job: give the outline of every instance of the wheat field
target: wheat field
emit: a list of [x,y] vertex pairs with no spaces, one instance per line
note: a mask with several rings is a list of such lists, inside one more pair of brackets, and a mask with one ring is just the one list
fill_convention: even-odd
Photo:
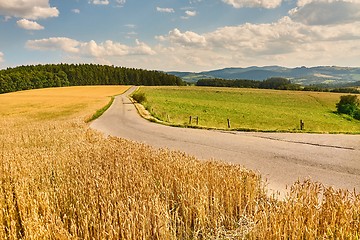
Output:
[[287,197],[281,200],[268,195],[259,175],[242,167],[213,161],[200,161],[184,153],[152,148],[146,145],[118,138],[108,137],[89,129],[85,121],[95,112],[109,101],[108,97],[123,92],[127,87],[116,86],[112,87],[82,87],[36,90],[0,95],[0,153],[0,239],[330,239],[359,239],[360,225],[360,196],[355,193],[323,187],[320,183],[304,182],[295,183]]

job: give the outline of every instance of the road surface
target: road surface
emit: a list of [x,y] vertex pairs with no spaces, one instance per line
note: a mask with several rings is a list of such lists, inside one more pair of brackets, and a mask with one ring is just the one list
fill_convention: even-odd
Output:
[[288,187],[298,180],[311,179],[332,187],[360,191],[360,135],[301,134],[293,133],[252,133],[184,128],[171,127],[151,122],[140,117],[135,107],[126,96],[137,88],[133,86],[127,93],[117,96],[111,107],[105,112],[103,116],[91,123],[90,127],[106,134],[141,142],[157,147],[183,151],[195,156],[200,159],[215,159],[235,164],[239,164],[247,168],[260,172],[263,178],[267,180],[269,189],[278,191],[283,195]]

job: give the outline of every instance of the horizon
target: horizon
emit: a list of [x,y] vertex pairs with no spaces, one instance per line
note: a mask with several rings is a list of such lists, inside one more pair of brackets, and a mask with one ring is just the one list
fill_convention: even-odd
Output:
[[[276,67],[289,69],[304,68],[310,69],[313,68],[321,67],[340,68],[360,68],[360,66],[341,66],[331,65],[333,66],[327,65],[306,66],[302,65],[302,66],[289,67],[277,65],[267,65],[259,66],[251,65],[253,66],[241,67],[227,67],[212,69],[196,71],[189,71],[183,70],[185,71],[173,70],[166,71],[159,69],[148,69],[144,68],[128,67],[125,68],[133,68],[151,71],[161,71],[167,73],[175,72],[190,73],[198,73],[215,71],[219,70],[232,69],[246,69],[255,67],[257,68]],[[35,64],[19,65],[17,66],[0,68],[0,70],[5,70],[8,68],[15,68],[24,66],[39,65],[53,64],[57,65],[64,64],[97,64],[105,66],[121,67],[125,67],[126,66],[114,65],[105,64],[93,63],[80,63],[82,62],[74,63],[68,63],[62,62],[60,63],[43,63]]]
[[115,0],[83,0],[65,1],[43,0],[12,0],[0,0],[0,25],[4,34],[0,34],[0,69],[25,65],[72,63],[77,64],[88,63],[146,69],[159,71],[202,72],[227,68],[245,68],[253,66],[281,66],[286,68],[325,66],[342,66],[349,67],[360,66],[360,0],[354,0],[260,0],[215,0],[210,2],[201,0],[189,0],[185,1],[175,0],[168,1],[162,0],[155,1],[141,0],[137,1]]

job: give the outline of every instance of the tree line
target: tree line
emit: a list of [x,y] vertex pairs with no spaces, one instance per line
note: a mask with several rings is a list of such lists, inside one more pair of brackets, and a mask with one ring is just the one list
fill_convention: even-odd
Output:
[[217,79],[219,78],[213,79],[199,79],[196,85],[199,86],[225,87],[250,88],[270,89],[285,90],[300,90],[301,86],[300,85],[291,83],[291,81],[285,78],[275,77],[273,77],[262,81],[252,80],[241,79],[233,80]]
[[327,85],[318,85],[302,86],[298,84],[294,84],[289,80],[285,78],[277,77],[273,77],[262,81],[254,80],[241,79],[231,80],[215,78],[213,79],[201,79],[197,81],[196,85],[199,86],[222,87],[248,88],[270,89],[283,90],[293,90],[312,91],[327,92],[348,93],[359,94],[360,92],[357,88],[353,87],[341,87],[331,88]]
[[93,85],[145,85],[149,86],[164,85],[185,85],[181,78],[158,71],[153,71],[131,68],[92,64],[47,64],[45,65],[36,65],[22,66],[0,70],[0,93],[4,93],[25,90],[52,87],[74,86]]

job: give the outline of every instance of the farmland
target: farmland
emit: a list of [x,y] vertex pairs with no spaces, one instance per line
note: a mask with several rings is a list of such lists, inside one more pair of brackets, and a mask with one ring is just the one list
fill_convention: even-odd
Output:
[[2,139],[0,149],[0,239],[232,239],[236,238],[265,239],[304,239],[327,238],[356,239],[360,230],[360,196],[346,191],[336,191],[308,181],[294,185],[285,200],[281,201],[267,196],[259,175],[240,167],[212,161],[202,162],[184,153],[152,148],[146,145],[112,137],[108,137],[89,129],[85,121],[110,101],[109,97],[123,92],[127,87],[112,86],[108,87],[78,87],[34,90],[0,95],[0,135]]
[[[147,100],[144,104],[147,109],[157,118],[170,124],[186,126],[190,125],[189,116],[199,117],[199,127],[224,129],[228,128],[227,119],[230,120],[232,129],[250,131],[300,132],[300,120],[304,120],[305,126],[303,132],[332,133],[360,133],[360,126],[359,121],[351,119],[344,115],[339,115],[335,113],[336,109],[336,104],[342,94],[313,92],[289,91],[250,89],[213,88],[197,87],[141,87],[140,92],[144,92]],[[196,125],[193,120],[192,125]]]

